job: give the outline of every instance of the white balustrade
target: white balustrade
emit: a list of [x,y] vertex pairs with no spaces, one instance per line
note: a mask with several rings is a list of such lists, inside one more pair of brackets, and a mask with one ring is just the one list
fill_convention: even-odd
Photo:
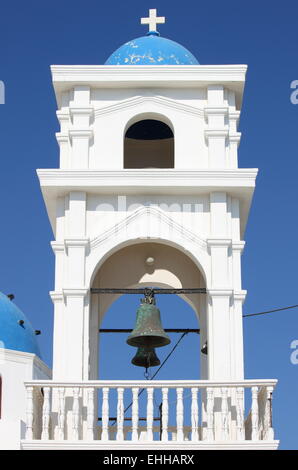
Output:
[[[60,441],[87,441],[107,443],[112,447],[113,443],[130,441],[137,444],[146,441],[152,444],[159,441],[166,442],[175,441],[180,445],[187,444],[199,445],[202,440],[211,443],[217,441],[262,442],[273,442],[274,438],[272,423],[272,395],[276,381],[272,380],[245,380],[236,382],[192,381],[91,381],[75,383],[57,382],[49,381],[30,381],[25,384],[27,396],[26,423],[26,441],[49,441],[52,439]],[[244,405],[245,389],[251,389],[251,409],[246,420],[244,416]],[[146,415],[144,424],[138,413],[144,400]],[[100,411],[101,421],[97,423],[96,414],[98,397],[101,401]],[[158,389],[161,393],[162,405],[156,404]],[[154,424],[158,408],[160,408],[159,425]],[[169,395],[170,389],[175,391],[176,399]],[[112,409],[117,409],[117,414],[112,414],[113,420],[110,415]],[[128,426],[126,418],[132,421]],[[115,389],[116,395],[109,392]],[[145,394],[140,396],[144,388]]]

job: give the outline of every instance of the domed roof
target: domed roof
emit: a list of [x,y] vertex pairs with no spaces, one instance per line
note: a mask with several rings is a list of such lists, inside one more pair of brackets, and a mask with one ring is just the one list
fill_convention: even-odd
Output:
[[137,38],[126,43],[120,47],[109,57],[105,63],[105,65],[198,65],[199,63],[195,57],[183,46],[171,40],[161,37],[157,31],[151,31],[145,36]]
[[40,352],[35,333],[33,328],[28,320],[20,309],[7,296],[0,292],[0,347],[2,348],[26,352],[35,354],[40,357]]

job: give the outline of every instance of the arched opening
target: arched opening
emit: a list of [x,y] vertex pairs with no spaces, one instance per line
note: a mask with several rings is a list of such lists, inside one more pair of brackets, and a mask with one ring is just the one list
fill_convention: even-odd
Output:
[[124,169],[151,168],[174,168],[174,135],[170,126],[161,120],[153,119],[142,119],[132,124],[126,131],[124,139]]
[[[165,287],[169,288],[205,287],[205,280],[196,263],[181,249],[176,248],[164,242],[147,241],[136,243],[120,248],[108,256],[99,268],[92,282],[92,287],[97,288]],[[133,329],[136,321],[136,311],[140,304],[140,299],[144,295],[124,294],[94,294],[92,298],[91,321],[95,343],[90,342],[90,353],[97,368],[91,378],[117,382],[134,380],[134,385],[144,380],[145,367],[134,366],[131,362],[138,349],[125,343],[129,333],[100,333],[95,340],[95,333],[100,329]],[[162,368],[158,372],[159,366],[149,368],[147,379],[154,378],[155,381],[178,380],[189,381],[207,377],[204,369],[208,359],[200,353],[202,341],[199,333],[186,334],[182,339],[182,333],[168,333],[172,341],[168,346],[155,348],[161,366],[165,359],[171,354]],[[206,331],[206,295],[195,294],[156,294],[156,302],[161,314],[162,328],[167,329],[201,329],[205,339]],[[133,431],[132,423],[133,417],[133,390],[129,386],[122,389],[110,387],[109,394],[109,417],[105,413],[102,399],[99,404],[99,428],[104,421],[109,423],[108,431],[111,435],[117,431],[119,400],[122,400],[124,434],[126,439],[131,440]],[[169,430],[175,432],[176,406],[170,406],[168,412],[163,409],[163,388],[155,387],[152,402],[153,435],[155,440],[160,440],[163,412],[168,414]],[[145,439],[148,407],[148,394],[141,386],[137,389],[138,413],[137,431],[139,440]],[[190,425],[192,391],[188,388],[184,388],[184,427],[182,431],[186,433]],[[175,388],[169,388],[168,393],[168,404],[177,402],[177,393]],[[98,322],[95,329],[95,316]]]
[[[144,242],[127,246],[114,252],[104,261],[93,279],[92,287],[98,288],[161,287],[179,288],[194,287],[205,287],[205,281],[199,269],[189,256],[178,249],[166,244],[154,242]],[[103,378],[100,370],[98,371],[98,349],[98,341],[102,339],[103,335],[99,338],[95,336],[94,327],[97,323],[98,328],[133,328],[137,309],[139,305],[140,295],[129,295],[119,298],[121,294],[100,294],[93,296],[91,310],[91,323],[93,329],[90,334],[93,339],[90,344],[90,370],[92,370],[92,379]],[[200,352],[200,341],[205,341],[206,332],[205,328],[206,296],[198,294],[164,295],[158,295],[157,302],[162,314],[162,320],[164,328],[199,328],[199,317],[204,338],[195,335],[196,347],[196,352],[193,353],[196,372],[193,378],[206,377],[206,371],[199,367],[202,359]],[[120,363],[124,357],[120,349],[125,346],[127,354],[131,353],[131,348],[126,343],[126,339],[119,334],[105,334],[104,342],[114,335],[113,341],[119,344],[119,372],[124,369]],[[108,359],[105,348],[101,349],[100,362]],[[126,365],[131,368],[130,359]]]

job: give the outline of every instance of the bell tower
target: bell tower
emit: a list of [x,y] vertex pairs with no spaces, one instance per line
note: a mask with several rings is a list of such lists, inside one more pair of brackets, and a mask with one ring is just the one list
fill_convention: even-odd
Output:
[[[53,65],[51,69],[58,108],[57,115],[61,130],[55,135],[61,152],[59,169],[41,169],[37,171],[43,195],[55,237],[52,246],[55,257],[55,288],[50,294],[54,307],[53,381],[45,387],[46,418],[50,416],[50,387],[57,388],[57,424],[52,437],[67,447],[68,434],[76,440],[98,440],[98,445],[110,450],[109,417],[109,389],[117,386],[117,434],[114,448],[142,448],[138,422],[138,386],[147,387],[147,408],[146,449],[154,448],[153,396],[158,386],[163,393],[162,440],[170,448],[183,448],[186,439],[199,447],[205,439],[213,449],[216,442],[228,441],[240,449],[246,439],[251,448],[263,439],[267,440],[262,448],[276,448],[271,421],[271,396],[275,381],[244,381],[242,306],[246,293],[241,284],[241,254],[245,244],[243,240],[258,169],[244,169],[238,167],[238,151],[241,135],[238,129],[247,65],[201,65],[193,54],[180,44],[160,36],[156,26],[166,20],[151,9],[148,18],[142,18],[141,23],[150,26],[147,34],[124,44],[111,54],[104,65]],[[161,384],[157,381],[150,385],[117,381],[110,383],[98,380],[98,333],[104,314],[120,294],[116,292],[102,295],[102,289],[153,288],[185,289],[180,295],[191,305],[199,321],[201,346],[197,358],[201,365],[201,376],[186,384],[178,380]],[[132,442],[126,441],[123,420],[123,392],[132,393]],[[168,432],[168,390],[174,388],[177,392],[176,426],[170,439]],[[191,418],[189,429],[183,425],[183,393],[186,386],[191,390]],[[244,422],[244,389],[251,387],[252,412]],[[97,404],[95,390],[100,391],[102,428],[99,432],[94,423]],[[42,436],[49,438],[48,420],[44,419]],[[73,421],[69,424],[65,408],[72,405]],[[80,414],[82,403],[87,407],[87,418]],[[73,401],[65,401],[68,392],[73,394]],[[29,411],[29,441],[32,436]],[[188,292],[191,287],[205,293]]]
[[[203,379],[243,379],[242,303],[245,297],[241,284],[241,253],[244,246],[243,236],[255,183],[257,169],[238,169],[238,146],[241,134],[237,130],[246,70],[244,65],[200,66],[196,58],[182,46],[158,35],[155,21],[164,22],[151,11],[149,18],[149,31],[147,35],[125,44],[113,53],[104,66],[51,66],[58,107],[57,116],[61,126],[57,138],[60,148],[60,168],[56,170],[37,170],[55,237],[52,245],[56,258],[55,291],[51,293],[55,310],[53,378],[77,379],[97,378],[97,365],[95,360],[99,319],[113,299],[89,294],[92,287],[127,287],[139,285],[163,285],[171,287],[207,287],[207,296],[190,295],[189,300],[200,319],[202,344],[208,343],[208,354],[201,357]],[[154,250],[156,263],[149,273],[144,260]],[[125,264],[133,254],[129,273],[120,273],[116,265]],[[171,260],[171,266],[162,266],[162,258],[166,264]]]

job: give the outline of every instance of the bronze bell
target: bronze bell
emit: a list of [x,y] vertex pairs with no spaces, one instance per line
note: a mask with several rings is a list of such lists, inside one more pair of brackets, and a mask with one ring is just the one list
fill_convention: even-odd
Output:
[[146,368],[147,369],[150,367],[154,367],[160,365],[160,361],[156,354],[156,353],[154,348],[149,348],[139,347],[136,354],[131,361],[131,363],[137,366]]
[[162,328],[159,309],[155,305],[154,293],[148,289],[149,293],[145,294],[145,298],[141,300],[141,304],[137,311],[136,318],[136,324],[134,329],[127,339],[128,344],[135,347],[142,347],[153,348],[165,346],[171,342],[171,340]]

